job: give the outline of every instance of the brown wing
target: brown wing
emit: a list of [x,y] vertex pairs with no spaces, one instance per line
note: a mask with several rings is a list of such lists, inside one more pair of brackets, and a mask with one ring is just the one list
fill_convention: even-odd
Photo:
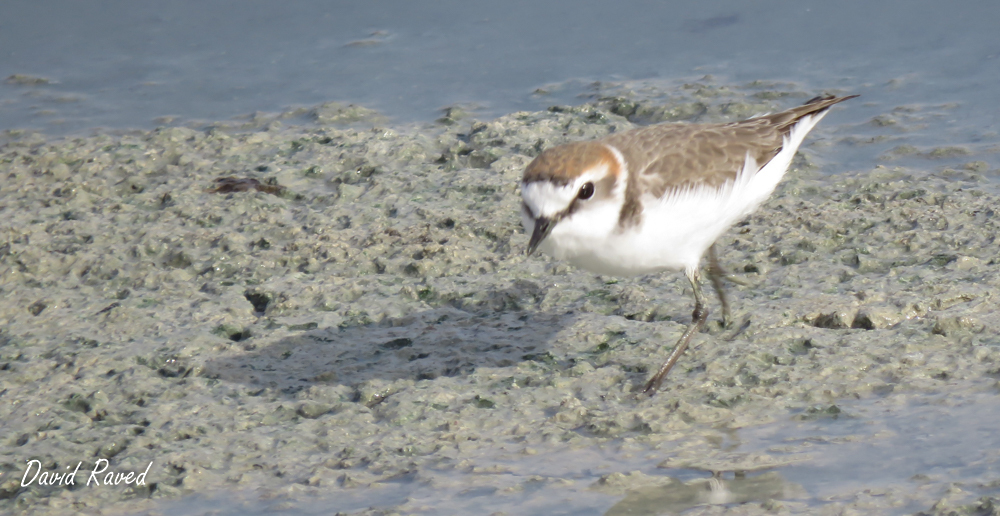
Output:
[[762,121],[749,122],[727,125],[707,125],[703,124],[660,126],[655,126],[608,138],[608,143],[625,150],[623,154],[630,167],[631,184],[646,192],[658,197],[671,190],[699,185],[718,186],[734,178],[742,167],[748,152],[761,164],[766,163],[778,152],[782,143],[781,134],[773,126]]
[[816,97],[803,105],[786,111],[728,124],[664,124],[611,135],[603,140],[621,150],[630,167],[630,190],[633,186],[639,191],[645,191],[659,197],[672,190],[702,185],[717,187],[734,178],[742,168],[748,152],[761,167],[772,159],[781,149],[784,137],[795,123],[805,116],[827,109],[834,104],[855,96],[837,97]]

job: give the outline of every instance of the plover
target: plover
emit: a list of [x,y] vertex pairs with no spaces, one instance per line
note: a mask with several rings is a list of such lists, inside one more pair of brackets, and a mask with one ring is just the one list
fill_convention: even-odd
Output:
[[819,96],[796,108],[735,123],[713,124],[667,123],[616,133],[595,141],[571,143],[545,150],[526,167],[521,184],[523,225],[531,237],[526,251],[529,256],[537,250],[587,270],[606,275],[631,276],[671,270],[683,270],[692,286],[695,304],[691,322],[662,366],[646,385],[643,392],[654,393],[688,345],[693,334],[700,331],[709,316],[700,288],[699,263],[707,251],[709,259],[708,273],[722,305],[724,326],[730,324],[730,314],[722,284],[723,274],[715,255],[714,242],[732,225],[754,211],[774,191],[803,140],[833,105],[857,96]]

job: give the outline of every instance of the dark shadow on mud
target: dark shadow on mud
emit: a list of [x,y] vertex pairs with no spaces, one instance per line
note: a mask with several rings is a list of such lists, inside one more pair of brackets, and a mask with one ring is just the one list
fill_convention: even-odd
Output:
[[313,385],[343,385],[353,387],[375,380],[386,382],[405,380],[417,381],[467,375],[481,367],[504,367],[529,360],[551,363],[556,359],[548,352],[550,342],[561,329],[573,322],[575,314],[556,315],[525,311],[472,313],[449,307],[434,309],[404,317],[362,326],[324,328],[306,331],[271,343],[258,343],[252,338],[239,343],[233,351],[205,363],[201,375],[227,382],[240,383],[256,389],[278,391],[290,397]]

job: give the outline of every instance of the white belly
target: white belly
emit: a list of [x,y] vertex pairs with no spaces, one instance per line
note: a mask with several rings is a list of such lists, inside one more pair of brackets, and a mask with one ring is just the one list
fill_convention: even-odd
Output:
[[601,274],[621,276],[632,276],[670,270],[682,270],[696,267],[705,252],[735,221],[730,217],[719,218],[719,213],[707,208],[712,204],[701,201],[702,209],[691,209],[690,202],[679,205],[659,205],[644,214],[643,221],[639,226],[625,229],[615,228],[601,235],[589,224],[566,224],[564,229],[557,227],[539,247],[542,251],[558,259],[565,260],[578,267]]

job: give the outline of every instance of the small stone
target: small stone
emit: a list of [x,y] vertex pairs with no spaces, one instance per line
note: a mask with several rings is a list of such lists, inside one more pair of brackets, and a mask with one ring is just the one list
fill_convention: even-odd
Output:
[[903,318],[899,311],[888,307],[874,306],[868,306],[861,309],[852,322],[852,327],[870,330],[888,328],[898,324]]
[[981,333],[985,330],[985,325],[975,318],[966,316],[952,316],[950,317],[939,317],[936,321],[931,333],[950,337],[965,333],[972,333],[976,334]]

